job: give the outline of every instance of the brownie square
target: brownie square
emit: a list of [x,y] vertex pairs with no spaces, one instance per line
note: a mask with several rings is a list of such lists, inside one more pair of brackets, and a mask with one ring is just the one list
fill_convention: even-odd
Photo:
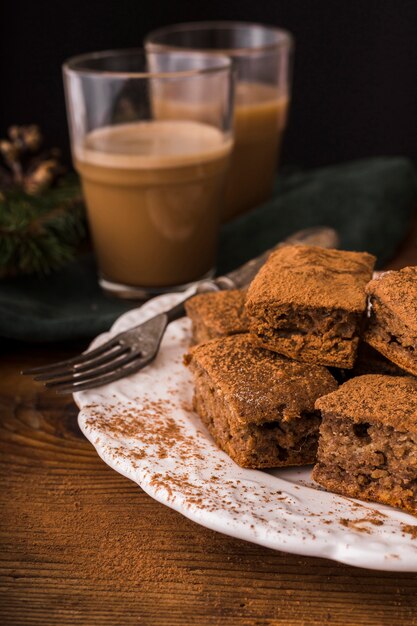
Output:
[[349,380],[336,391],[318,399],[315,406],[322,414],[317,462],[313,471],[313,479],[328,489],[346,496],[383,503],[400,508],[417,515],[417,380],[411,377],[395,377],[384,375],[365,375]]
[[196,295],[185,303],[185,307],[187,315],[192,321],[192,337],[194,343],[202,343],[218,337],[231,335],[239,333],[248,332],[248,321],[244,307],[245,301],[245,292],[238,290],[205,293]]
[[326,368],[298,363],[257,346],[250,334],[241,334],[210,341],[192,348],[184,360],[191,370],[195,383],[194,408],[219,446],[235,461],[242,466],[254,468],[275,467],[306,464],[315,461],[320,420],[319,412],[314,409],[315,400],[320,396],[335,390],[338,385]]
[[366,312],[366,285],[371,278],[375,259],[371,254],[296,245],[283,247],[273,253],[252,282],[248,290],[246,305],[250,331],[256,335],[261,345],[292,358],[306,362],[351,369],[355,360],[360,332]]
[[364,336],[365,341],[391,361],[407,372],[417,376],[417,267],[407,267],[401,270],[386,272],[368,284],[367,291],[370,296],[371,308],[369,324]]

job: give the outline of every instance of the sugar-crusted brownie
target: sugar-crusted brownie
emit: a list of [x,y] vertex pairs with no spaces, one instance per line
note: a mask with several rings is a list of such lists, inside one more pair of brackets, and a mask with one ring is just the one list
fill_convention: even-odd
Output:
[[313,479],[331,491],[352,497],[379,502],[401,508],[417,515],[417,380],[410,376],[396,377],[381,375],[364,375],[350,380],[341,386],[338,390],[318,399],[314,405],[322,414],[317,462],[313,471]]
[[185,363],[191,368],[195,384],[194,407],[217,443],[235,461],[242,466],[256,468],[300,465],[314,462],[316,453],[320,416],[314,407],[315,399],[336,389],[337,383],[325,367],[296,362],[259,347],[249,334],[241,334],[210,341],[192,348],[185,358]]
[[248,290],[246,304],[250,331],[256,335],[262,346],[298,360],[343,368],[351,368],[355,361],[360,332],[366,310],[366,285],[371,278],[375,257],[369,254],[298,245],[283,247],[273,252],[252,282]]
[[193,343],[202,343],[215,338],[246,332],[248,331],[248,321],[244,307],[245,299],[245,292],[238,290],[233,290],[229,291],[221,291],[198,294],[185,303],[185,307],[187,315],[192,322]]
[[370,296],[371,308],[369,324],[364,336],[365,341],[402,369],[417,376],[417,267],[407,267],[401,270],[387,272],[368,283],[367,292]]

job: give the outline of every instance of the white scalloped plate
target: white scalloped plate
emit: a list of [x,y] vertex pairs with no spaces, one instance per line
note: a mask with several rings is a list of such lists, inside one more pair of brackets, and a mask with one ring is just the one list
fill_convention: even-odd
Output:
[[[309,556],[324,557],[352,565],[380,570],[417,572],[417,519],[390,507],[356,501],[323,491],[310,480],[310,467],[269,471],[243,470],[218,448],[191,408],[192,384],[190,373],[182,364],[182,356],[186,352],[190,336],[190,322],[184,318],[169,325],[160,352],[154,363],[135,375],[92,391],[78,392],[74,397],[81,410],[79,416],[80,427],[105,462],[115,470],[138,484],[152,497],[198,523],[216,531],[278,550]],[[176,303],[181,295],[169,294],[155,299],[119,318],[108,334],[100,335],[92,344],[97,345],[112,335],[128,328]]]

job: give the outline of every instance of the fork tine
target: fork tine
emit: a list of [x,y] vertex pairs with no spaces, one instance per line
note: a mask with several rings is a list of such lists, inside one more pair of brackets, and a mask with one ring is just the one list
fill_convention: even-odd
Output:
[[75,373],[80,373],[95,369],[99,366],[104,365],[107,363],[112,362],[118,357],[130,351],[130,348],[123,346],[119,346],[119,347],[105,353],[104,356],[86,362],[85,364],[74,369],[74,366],[68,368],[52,371],[35,376],[33,380],[40,381],[53,381],[51,380],[70,376]]
[[118,369],[111,374],[109,374],[95,378],[83,383],[77,384],[72,384],[54,389],[59,394],[66,394],[89,389],[93,389],[125,377],[142,369],[152,361],[152,357],[148,357],[147,359],[143,359],[139,358],[131,364],[130,367],[126,367]]
[[113,372],[122,368],[140,357],[140,353],[136,352],[127,355],[123,358],[116,359],[104,366],[88,371],[81,375],[78,375],[76,371],[74,375],[55,381],[47,382],[45,387],[58,389],[61,387],[66,387],[70,384],[74,384],[86,382],[97,378],[105,374]]
[[84,353],[73,358],[57,362],[44,366],[37,367],[24,370],[20,373],[27,375],[39,374],[51,372],[69,366],[73,366],[90,361],[94,358],[101,355],[117,345],[119,340],[115,337],[93,350]]

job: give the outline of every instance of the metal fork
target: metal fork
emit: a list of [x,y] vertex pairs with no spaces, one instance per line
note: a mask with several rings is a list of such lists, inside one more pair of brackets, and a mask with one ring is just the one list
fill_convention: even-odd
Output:
[[[198,293],[229,289],[239,289],[247,286],[270,254],[269,250],[223,277],[197,283],[192,291],[175,306],[126,331],[119,333],[97,348],[70,359],[40,367],[24,370],[21,374],[34,375],[35,380],[44,382],[46,387],[55,389],[59,393],[70,393],[95,388],[110,383],[134,373],[151,363],[158,353],[161,341],[167,326],[171,322],[183,316],[185,312],[184,305],[187,300]],[[333,229],[317,227],[303,230],[296,233],[277,246],[293,243],[298,243],[328,247],[338,247],[338,235]]]
[[[116,335],[97,348],[70,359],[44,366],[21,371],[26,375],[33,375],[35,381],[44,381],[46,387],[53,388],[59,393],[70,393],[101,386],[133,373],[145,367],[155,358],[167,325],[172,321],[180,317],[180,310],[183,306],[183,301],[175,308],[151,318],[137,326]],[[178,307],[178,315],[175,314]]]

